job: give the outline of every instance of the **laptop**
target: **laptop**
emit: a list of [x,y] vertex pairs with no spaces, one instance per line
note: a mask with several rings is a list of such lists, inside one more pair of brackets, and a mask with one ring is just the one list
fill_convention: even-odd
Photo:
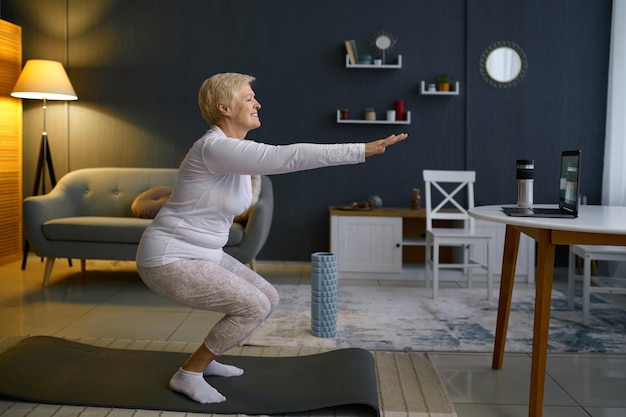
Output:
[[517,217],[533,217],[556,218],[575,218],[578,216],[579,186],[580,174],[581,150],[562,151],[561,162],[561,171],[559,185],[559,208],[531,208],[503,207],[502,209],[507,215]]

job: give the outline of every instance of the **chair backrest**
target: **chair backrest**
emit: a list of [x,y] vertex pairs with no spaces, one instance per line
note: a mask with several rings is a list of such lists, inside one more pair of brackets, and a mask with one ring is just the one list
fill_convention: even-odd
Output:
[[[468,210],[474,207],[474,184],[476,175],[475,171],[433,170],[423,170],[423,178],[425,182],[426,210],[427,215],[426,220],[426,229],[432,229],[433,225],[433,221],[438,219],[463,221],[464,228],[474,232],[474,219],[469,215]],[[435,190],[439,192],[434,195],[442,197],[441,201],[434,205],[433,194]]]

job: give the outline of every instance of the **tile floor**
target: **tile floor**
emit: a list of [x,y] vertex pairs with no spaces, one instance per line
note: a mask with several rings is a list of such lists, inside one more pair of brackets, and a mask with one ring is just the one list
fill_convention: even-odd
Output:
[[[132,262],[87,261],[87,273],[81,274],[77,260],[71,268],[66,260],[57,260],[49,288],[41,288],[44,265],[36,256],[30,256],[25,271],[20,270],[20,261],[0,267],[0,335],[52,335],[62,337],[91,337],[199,342],[209,327],[221,316],[214,313],[195,311],[168,302],[155,295],[141,283]],[[626,354],[550,354],[548,358],[544,405],[544,417],[626,417]],[[527,415],[530,360],[529,354],[509,354],[505,356],[503,369],[498,371],[491,370],[491,353],[451,353],[441,352],[432,355],[454,403],[459,417],[519,417]],[[259,271],[271,281],[277,283],[308,284],[310,273],[306,265],[259,263]],[[422,283],[363,281],[350,280],[351,285],[422,285]],[[565,281],[557,276],[554,286],[566,286]],[[617,301],[626,304],[626,296],[616,296]]]

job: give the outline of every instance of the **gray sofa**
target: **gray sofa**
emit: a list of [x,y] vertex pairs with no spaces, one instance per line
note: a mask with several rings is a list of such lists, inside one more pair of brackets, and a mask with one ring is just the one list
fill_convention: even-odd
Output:
[[[48,284],[56,258],[80,259],[83,271],[86,259],[123,260],[134,260],[139,242],[144,230],[153,220],[134,216],[130,206],[139,194],[154,187],[174,185],[178,169],[140,168],[89,168],[73,171],[63,176],[48,194],[26,198],[23,203],[23,217],[25,234],[31,248],[37,255],[47,258],[43,282],[44,287]],[[271,225],[273,213],[273,191],[270,177],[262,176],[259,200],[250,210],[246,224],[232,223],[228,242],[224,250],[242,262],[248,264],[254,269],[256,256],[266,241]]]

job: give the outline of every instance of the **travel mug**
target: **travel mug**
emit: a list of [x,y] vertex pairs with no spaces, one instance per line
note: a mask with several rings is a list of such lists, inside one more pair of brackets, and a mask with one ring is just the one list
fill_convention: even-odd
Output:
[[519,208],[531,208],[533,204],[533,193],[534,171],[534,160],[523,159],[525,160],[517,160],[516,166],[517,186],[517,204]]

